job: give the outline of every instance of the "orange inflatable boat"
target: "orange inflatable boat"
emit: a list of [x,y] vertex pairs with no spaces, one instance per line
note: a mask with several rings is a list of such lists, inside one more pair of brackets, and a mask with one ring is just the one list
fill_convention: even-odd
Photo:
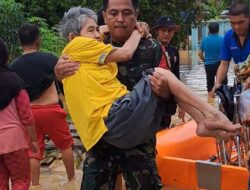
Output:
[[248,172],[245,168],[236,166],[226,165],[216,162],[217,151],[216,148],[216,143],[214,138],[210,138],[198,137],[196,134],[196,129],[197,125],[194,121],[190,121],[185,124],[161,131],[157,135],[157,163],[160,176],[161,176],[162,182],[167,189],[197,190],[197,189],[220,190],[247,190],[248,178]]

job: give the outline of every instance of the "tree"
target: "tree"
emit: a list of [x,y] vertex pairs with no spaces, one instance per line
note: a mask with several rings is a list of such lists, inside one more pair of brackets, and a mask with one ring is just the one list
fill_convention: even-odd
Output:
[[81,0],[83,1],[77,0],[69,0],[71,1],[65,0],[17,0],[15,1],[23,4],[24,8],[24,11],[28,13],[27,17],[31,17],[34,16],[46,19],[49,25],[49,26],[53,26],[59,22],[63,16],[64,12],[73,6],[86,6],[86,0]]
[[169,1],[161,0],[140,0],[140,19],[148,22],[150,26],[154,25],[156,19],[163,15],[168,15],[172,16],[179,25],[181,25],[181,30],[178,34],[174,36],[173,41],[173,42],[176,46],[180,46],[184,47],[188,44],[186,44],[186,39],[188,35],[190,32],[191,25],[199,23],[201,21],[202,9],[201,3],[197,3],[196,0],[167,0]]
[[220,14],[221,14],[223,10],[227,9],[229,4],[228,3],[230,2],[226,1],[209,0],[207,1],[205,1],[202,5],[202,7],[204,14],[203,14],[205,19],[218,19],[220,18]]
[[[192,24],[196,24],[205,19],[205,20],[218,15],[225,6],[224,5],[228,6],[231,2],[231,0],[166,0],[139,0],[140,15],[139,19],[147,22],[151,27],[157,18],[163,15],[170,15],[174,17],[177,23],[182,26],[181,31],[175,36],[173,40],[178,47],[182,42],[185,42],[185,37],[189,34],[190,30]],[[24,5],[24,10],[28,12],[28,16],[30,17],[34,16],[43,18],[47,20],[49,27],[53,27],[60,21],[63,16],[63,13],[73,6],[79,6],[88,7],[96,11],[100,10],[102,6],[102,0],[70,0],[72,1],[64,0],[46,0],[48,1],[40,0],[16,0]]]
[[21,24],[22,23],[26,21],[24,12],[23,11],[23,7],[21,4],[17,3],[13,0],[1,0],[0,3],[0,32],[2,37],[7,44],[10,54],[10,61],[18,55],[20,54],[20,50],[18,40],[17,33],[18,29]]
[[38,17],[33,17],[29,18],[29,20],[30,23],[37,24],[39,27],[41,39],[41,51],[47,52],[51,52],[58,56],[60,55],[66,43],[64,39],[59,36],[56,28],[55,27],[49,28],[48,24],[47,24],[45,19]]

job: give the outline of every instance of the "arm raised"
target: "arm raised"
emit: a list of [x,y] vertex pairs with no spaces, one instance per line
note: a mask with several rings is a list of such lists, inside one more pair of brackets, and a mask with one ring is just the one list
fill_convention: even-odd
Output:
[[135,52],[139,44],[141,38],[141,34],[138,30],[134,30],[129,38],[122,47],[118,48],[116,48],[110,52],[108,56],[106,57],[105,62],[118,62],[127,61],[131,59],[132,59],[133,55]]

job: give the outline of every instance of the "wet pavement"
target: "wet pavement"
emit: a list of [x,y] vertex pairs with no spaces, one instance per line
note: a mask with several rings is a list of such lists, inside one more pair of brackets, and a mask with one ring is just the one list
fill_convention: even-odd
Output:
[[42,185],[42,189],[45,190],[79,190],[82,176],[82,172],[81,169],[76,169],[76,178],[74,182],[70,184],[71,183],[68,183],[67,175],[63,164],[62,160],[58,159],[60,160],[56,160],[48,167],[41,167],[40,185],[41,184]]

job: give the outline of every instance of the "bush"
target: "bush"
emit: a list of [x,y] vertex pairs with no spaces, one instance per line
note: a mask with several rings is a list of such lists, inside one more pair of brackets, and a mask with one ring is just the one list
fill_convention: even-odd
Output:
[[25,15],[23,11],[23,7],[21,4],[17,3],[13,0],[1,0],[0,3],[0,33],[2,38],[4,39],[8,46],[10,54],[10,61],[20,54],[20,51],[17,34],[18,29],[21,24],[21,23],[25,22]]
[[41,41],[42,42],[41,47],[41,51],[47,52],[51,52],[58,56],[60,55],[66,43],[64,39],[59,36],[57,31],[56,27],[50,28],[49,27],[45,19],[38,17],[31,17],[30,19],[29,17],[29,22],[38,25],[40,29]]

